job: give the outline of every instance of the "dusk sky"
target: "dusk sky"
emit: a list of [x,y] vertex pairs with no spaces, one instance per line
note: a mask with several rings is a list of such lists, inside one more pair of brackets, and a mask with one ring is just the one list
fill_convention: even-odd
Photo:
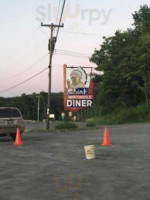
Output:
[[[56,16],[57,16],[59,0],[7,0],[3,1],[0,1],[0,58],[0,96],[6,97],[17,96],[21,95],[22,93],[31,94],[34,92],[38,93],[38,92],[43,91],[47,92],[48,88],[48,70],[45,71],[38,76],[19,86],[10,90],[4,92],[2,91],[12,87],[24,81],[38,73],[47,67],[49,59],[48,50],[48,41],[50,33],[50,29],[40,26],[41,22],[48,23],[56,23]],[[132,27],[133,22],[132,13],[139,10],[140,6],[146,4],[150,6],[150,0],[122,0],[118,1],[114,0],[104,0],[106,1],[98,0],[67,0],[63,18],[64,26],[59,32],[58,41],[56,45],[56,52],[53,57],[52,80],[52,92],[58,92],[63,91],[63,64],[67,64],[69,66],[88,66],[95,67],[94,63],[90,63],[88,57],[93,53],[95,48],[99,49],[99,45],[103,42],[102,36],[113,36],[116,30],[125,30],[128,28]],[[74,54],[70,57],[70,52],[78,52],[78,54]]]

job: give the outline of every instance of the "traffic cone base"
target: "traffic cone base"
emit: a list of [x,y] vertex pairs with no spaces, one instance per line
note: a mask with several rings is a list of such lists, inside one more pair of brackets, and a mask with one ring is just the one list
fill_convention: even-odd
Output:
[[17,146],[18,146],[22,145],[21,134],[20,135],[20,130],[21,129],[17,128],[16,135],[15,143],[13,143]]
[[103,138],[103,143],[100,145],[104,146],[108,146],[111,145],[109,138],[108,129],[109,128],[105,127]]

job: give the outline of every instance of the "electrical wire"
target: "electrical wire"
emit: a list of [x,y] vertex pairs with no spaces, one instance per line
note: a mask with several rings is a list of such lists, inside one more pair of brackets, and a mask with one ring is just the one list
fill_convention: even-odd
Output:
[[[28,37],[25,41],[24,44],[27,44],[36,33],[40,30],[40,26],[39,26],[35,29],[34,30]],[[24,46],[23,43],[21,46],[25,47]]]
[[24,41],[21,45],[19,45],[15,51],[15,54],[13,53],[12,52],[9,56],[8,54],[9,61],[13,56],[13,59],[15,55],[16,56],[17,52],[19,52],[23,50],[24,48],[35,34],[40,30],[40,26],[38,26],[38,28],[37,26],[35,30],[34,28],[34,30]]
[[56,19],[56,25],[58,20],[60,7],[61,3],[61,0],[59,0],[58,7],[58,9]]
[[36,77],[48,69],[49,68],[46,68],[44,69],[31,77],[15,85],[11,87],[0,91],[0,93],[3,93],[10,90],[15,88],[27,82]]
[[[62,7],[62,9],[59,22],[59,26],[61,25],[61,23],[62,19],[65,6],[66,0],[64,0]],[[56,35],[56,40],[57,40],[60,28],[60,27],[58,27]]]
[[62,53],[67,53],[74,54],[82,56],[90,56],[92,55],[88,54],[77,52],[72,51],[62,50],[57,49],[54,51]]
[[64,50],[60,50],[56,49],[55,52],[55,54],[63,55],[68,56],[81,58],[85,59],[89,59],[89,58],[91,55],[90,54],[86,54],[77,52],[68,51]]
[[49,55],[47,54],[44,56],[36,62],[24,70],[18,73],[13,76],[9,77],[5,79],[1,79],[0,81],[3,81],[10,80],[17,77],[18,75],[22,74],[27,71],[31,69],[37,65],[39,63],[45,58]]
[[49,38],[49,34],[45,33],[40,26],[40,30],[42,34],[43,33],[44,36],[48,39]]
[[18,47],[19,52],[21,48],[22,49],[26,46],[24,45],[28,45],[27,44],[36,33],[40,30],[40,26],[36,27],[33,31],[33,33],[32,31],[20,46],[21,47]]
[[67,31],[68,30],[64,31],[66,30],[61,30],[61,32],[69,33],[74,34],[87,35],[95,35],[100,36],[100,33],[91,33],[85,32],[81,32]]
[[55,52],[55,54],[57,54],[67,56],[76,57],[85,59],[89,59],[88,58],[87,56],[83,56],[72,54],[60,52]]

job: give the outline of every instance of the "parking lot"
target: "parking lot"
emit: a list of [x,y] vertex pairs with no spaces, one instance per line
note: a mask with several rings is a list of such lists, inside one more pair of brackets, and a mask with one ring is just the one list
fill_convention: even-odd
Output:
[[[108,127],[110,139],[112,146],[101,146],[103,134],[103,128],[94,130],[64,132],[36,133],[23,133],[23,146],[15,146],[10,138],[0,138],[0,200],[69,200],[73,199],[86,200],[150,200],[150,124],[137,124],[133,125],[121,125]],[[96,159],[90,160],[85,160],[84,145],[93,144],[96,146]]]

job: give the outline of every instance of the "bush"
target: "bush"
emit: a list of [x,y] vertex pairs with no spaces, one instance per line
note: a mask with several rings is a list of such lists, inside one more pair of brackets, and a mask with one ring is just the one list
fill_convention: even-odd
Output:
[[96,123],[94,119],[89,119],[88,121],[87,119],[86,126],[89,127],[95,127],[96,125]]
[[137,107],[121,108],[116,109],[115,111],[110,113],[110,114],[105,115],[97,116],[94,118],[88,119],[96,122],[94,123],[106,125],[107,124],[116,124],[131,123],[146,122],[150,121],[150,106],[142,105],[138,105]]
[[74,123],[68,122],[70,123],[62,123],[55,126],[55,129],[61,130],[66,129],[73,129],[77,128],[77,125]]

